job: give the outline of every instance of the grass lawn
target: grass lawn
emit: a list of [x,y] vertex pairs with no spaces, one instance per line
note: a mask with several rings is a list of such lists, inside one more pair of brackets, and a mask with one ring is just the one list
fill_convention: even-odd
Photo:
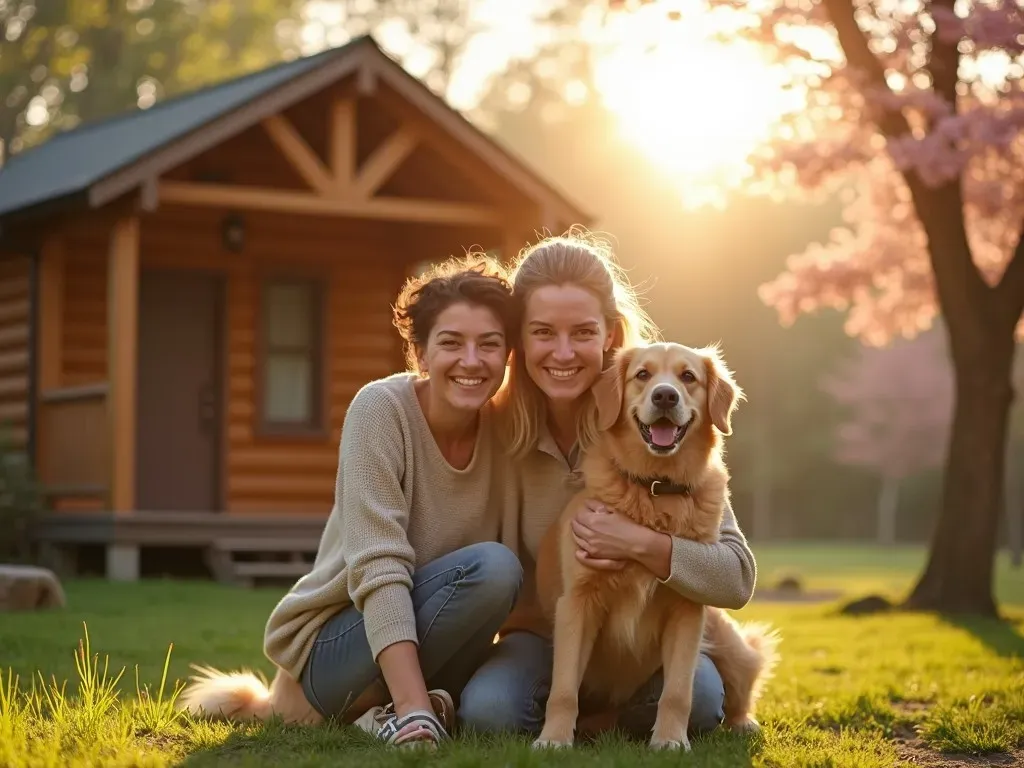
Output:
[[[997,592],[1008,622],[961,621],[925,615],[836,616],[835,603],[791,604],[754,601],[737,617],[772,620],[783,632],[782,661],[761,705],[762,735],[746,739],[722,733],[694,740],[691,756],[653,753],[610,736],[565,754],[533,753],[526,740],[459,740],[428,759],[444,765],[556,766],[669,765],[720,766],[896,766],[1011,765],[1024,763],[1024,571],[1011,569],[1005,556],[998,565]],[[272,671],[261,653],[262,626],[281,589],[242,590],[206,583],[158,582],[127,584],[81,581],[67,584],[68,607],[62,611],[3,615],[0,630],[0,766],[214,766],[413,766],[425,761],[422,753],[400,753],[376,746],[364,734],[337,727],[232,726],[191,721],[175,715],[169,704],[176,678],[185,679],[190,662]],[[911,584],[924,555],[918,548],[881,551],[867,546],[757,546],[762,585],[769,586],[782,575],[798,575],[810,589],[838,589],[852,596],[871,591],[898,597]],[[74,656],[86,624],[91,648],[82,683]],[[168,646],[173,643],[162,702],[158,694]],[[112,689],[101,680],[109,656],[108,681],[126,669]],[[24,695],[35,683],[35,697]],[[12,674],[21,680],[18,694]]]

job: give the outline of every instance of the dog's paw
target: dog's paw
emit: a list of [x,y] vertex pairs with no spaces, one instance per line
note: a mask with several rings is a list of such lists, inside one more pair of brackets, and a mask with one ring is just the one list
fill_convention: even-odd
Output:
[[532,745],[533,749],[565,749],[573,747],[573,741],[571,738],[567,740],[563,740],[552,738],[545,738],[542,736],[534,741]]
[[660,737],[652,737],[650,744],[650,748],[656,750],[680,750],[686,752],[691,751],[691,747],[688,739],[685,735],[681,740],[658,738]]
[[762,729],[759,723],[754,717],[746,717],[736,721],[728,723],[728,727],[732,732],[740,734],[753,734],[758,732]]

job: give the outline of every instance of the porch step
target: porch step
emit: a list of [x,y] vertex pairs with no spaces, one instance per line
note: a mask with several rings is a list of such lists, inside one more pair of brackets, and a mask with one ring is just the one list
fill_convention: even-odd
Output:
[[[274,538],[248,537],[217,538],[206,551],[206,562],[218,582],[252,587],[257,579],[296,579],[308,573],[312,567],[312,560],[319,547],[319,537]],[[235,555],[243,555],[245,559],[238,559]]]

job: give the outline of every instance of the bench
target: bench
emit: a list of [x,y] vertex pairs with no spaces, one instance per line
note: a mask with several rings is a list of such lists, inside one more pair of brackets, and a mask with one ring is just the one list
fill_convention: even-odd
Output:
[[[257,579],[297,579],[309,572],[312,566],[312,560],[319,547],[319,537],[275,538],[222,538],[215,540],[206,552],[206,562],[217,582],[252,587]],[[244,555],[244,559],[238,559],[236,555]]]

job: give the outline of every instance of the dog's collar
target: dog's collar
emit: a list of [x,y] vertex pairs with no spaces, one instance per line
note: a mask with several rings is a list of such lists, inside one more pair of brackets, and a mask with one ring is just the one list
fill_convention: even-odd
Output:
[[650,496],[655,497],[665,495],[676,495],[689,496],[692,492],[692,487],[688,484],[677,483],[668,478],[650,477],[640,477],[619,469],[621,476],[631,483],[646,488]]

